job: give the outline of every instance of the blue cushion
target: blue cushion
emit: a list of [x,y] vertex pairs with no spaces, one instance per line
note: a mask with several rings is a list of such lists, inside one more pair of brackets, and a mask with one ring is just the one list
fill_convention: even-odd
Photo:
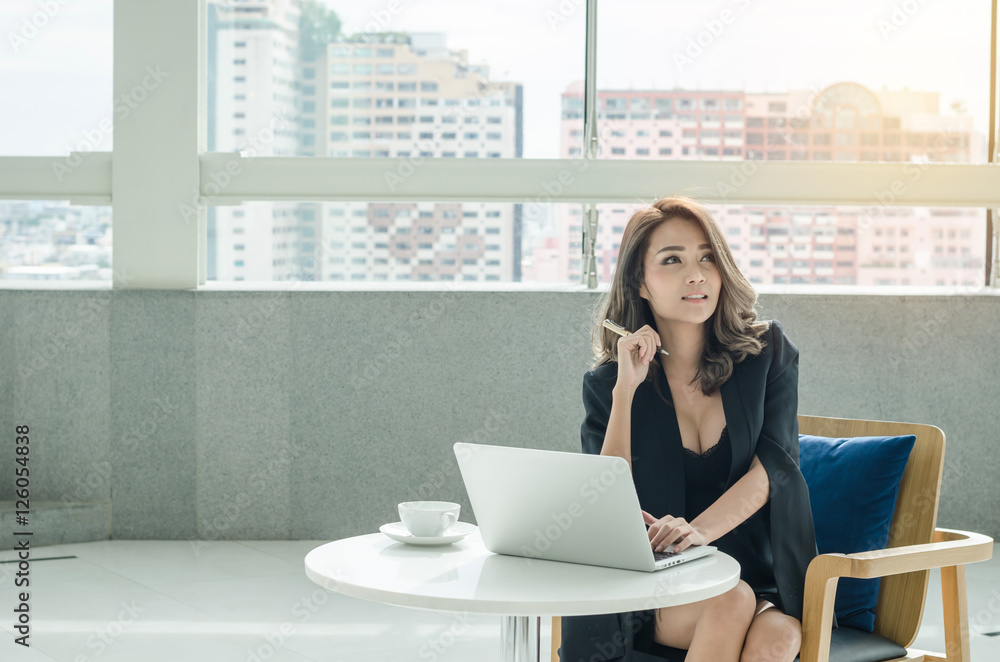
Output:
[[[799,434],[801,471],[807,483],[819,553],[852,553],[886,548],[900,481],[916,437],[911,435],[879,437],[831,438]],[[835,611],[839,626],[846,626],[869,632],[873,631],[880,579],[840,578],[836,594]]]

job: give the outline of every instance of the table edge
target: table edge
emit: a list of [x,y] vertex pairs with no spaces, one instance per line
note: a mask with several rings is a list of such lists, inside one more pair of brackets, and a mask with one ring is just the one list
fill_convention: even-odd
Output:
[[576,616],[639,611],[694,603],[721,595],[739,584],[741,568],[734,558],[735,568],[731,575],[705,591],[709,595],[703,595],[696,600],[668,601],[657,601],[655,597],[603,599],[587,603],[577,602],[571,607],[562,602],[555,601],[537,602],[526,605],[522,602],[503,600],[490,601],[409,594],[382,589],[358,586],[340,581],[314,571],[305,563],[305,574],[309,579],[323,588],[350,597],[389,605],[435,611],[504,615],[541,616]]

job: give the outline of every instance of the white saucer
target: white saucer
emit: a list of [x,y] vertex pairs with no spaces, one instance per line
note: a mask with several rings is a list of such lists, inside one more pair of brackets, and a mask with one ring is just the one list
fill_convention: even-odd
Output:
[[439,536],[415,536],[406,529],[402,522],[387,523],[381,526],[379,530],[387,536],[400,542],[419,545],[438,545],[447,544],[458,541],[475,531],[478,527],[473,524],[459,521],[447,529]]

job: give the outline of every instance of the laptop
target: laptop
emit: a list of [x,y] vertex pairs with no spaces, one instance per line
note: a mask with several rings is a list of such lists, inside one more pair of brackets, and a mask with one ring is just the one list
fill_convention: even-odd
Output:
[[717,549],[713,546],[692,546],[675,553],[672,545],[662,552],[653,552],[628,463],[622,457],[456,442],[454,450],[485,547],[493,553],[648,572],[660,570],[709,555]]

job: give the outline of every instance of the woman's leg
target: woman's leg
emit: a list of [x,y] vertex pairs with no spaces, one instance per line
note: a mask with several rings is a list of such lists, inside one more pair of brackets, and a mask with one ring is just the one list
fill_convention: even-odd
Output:
[[686,662],[738,662],[746,634],[755,614],[756,597],[751,587],[741,579],[739,584],[729,591],[716,597],[694,603],[658,609],[653,641],[666,646],[687,649]]
[[766,599],[759,598],[754,616],[747,633],[740,662],[791,662],[800,653],[801,639],[801,624],[799,620],[786,614]]

